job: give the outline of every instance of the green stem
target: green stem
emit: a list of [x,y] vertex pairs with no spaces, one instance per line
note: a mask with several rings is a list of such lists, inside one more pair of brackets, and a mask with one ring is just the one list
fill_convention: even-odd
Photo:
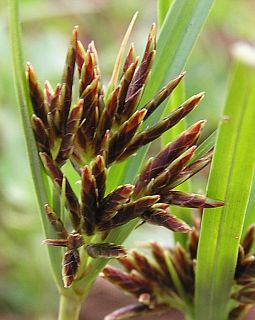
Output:
[[[49,203],[50,195],[48,182],[40,161],[30,121],[31,117],[32,111],[25,73],[23,62],[24,63],[21,40],[21,31],[18,2],[17,0],[8,0],[9,16],[9,29],[13,68],[15,88],[16,90],[17,100],[22,121],[27,150],[28,157],[39,208],[40,215],[45,235],[48,238],[53,237],[52,230],[49,226],[44,210],[44,204]],[[48,247],[48,251],[53,274],[56,284],[60,290],[62,289],[61,270],[59,267],[59,261],[61,261],[60,251],[50,247]]]
[[81,308],[82,299],[80,297],[70,296],[61,295],[60,297],[59,312],[58,316],[58,320],[78,320]]

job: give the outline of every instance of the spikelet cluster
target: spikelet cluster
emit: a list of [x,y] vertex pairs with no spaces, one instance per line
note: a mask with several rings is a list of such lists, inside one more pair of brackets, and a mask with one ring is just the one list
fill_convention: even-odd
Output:
[[[105,267],[103,271],[102,276],[110,282],[124,291],[136,297],[139,303],[130,305],[117,310],[105,317],[105,320],[116,320],[129,319],[147,315],[160,314],[165,312],[173,308],[185,312],[187,305],[194,305],[194,296],[197,252],[200,231],[199,223],[199,219],[197,219],[192,230],[188,235],[186,249],[177,243],[174,248],[165,247],[155,242],[151,242],[146,245],[150,252],[150,255],[134,250],[127,256],[118,260],[123,270],[110,266]],[[239,251],[234,280],[231,292],[231,298],[235,300],[228,314],[228,320],[238,320],[243,319],[250,307],[255,304],[255,255],[252,249],[254,245],[255,231],[255,225],[251,225],[248,229],[242,242],[239,247]]]
[[[67,55],[61,83],[52,88],[49,82],[45,82],[44,88],[40,85],[32,65],[28,64],[27,75],[31,100],[33,108],[32,125],[41,160],[46,172],[59,192],[65,200],[65,206],[71,220],[64,223],[49,205],[45,203],[46,213],[58,239],[45,239],[47,245],[62,246],[67,248],[63,262],[63,277],[65,286],[69,287],[75,279],[80,262],[79,248],[85,248],[87,254],[94,258],[122,257],[126,251],[120,246],[109,243],[91,243],[92,236],[96,235],[103,240],[109,231],[138,217],[143,221],[165,227],[176,232],[189,232],[192,228],[169,212],[169,206],[174,205],[193,208],[216,207],[224,204],[220,201],[216,201],[197,194],[191,194],[172,190],[210,163],[212,152],[207,153],[198,160],[192,162],[192,157],[196,149],[196,145],[205,121],[197,122],[168,145],[154,157],[148,160],[138,176],[134,185],[130,184],[121,185],[106,195],[107,173],[112,166],[136,153],[138,149],[156,139],[164,132],[172,127],[196,107],[203,97],[203,93],[195,95],[187,100],[175,110],[157,123],[144,129],[141,125],[171,93],[183,78],[184,72],[170,81],[143,106],[139,106],[156,51],[155,25],[152,25],[143,56],[140,63],[132,44],[120,71],[114,73],[119,75],[118,82],[112,85],[112,91],[108,94],[104,93],[96,49],[92,41],[86,50],[78,39],[78,28],[73,30],[71,43]],[[73,187],[63,169],[67,162],[71,164],[73,169],[80,176],[81,186],[79,194],[75,193]],[[79,79],[75,82],[75,73]],[[74,92],[78,92],[78,97]]]

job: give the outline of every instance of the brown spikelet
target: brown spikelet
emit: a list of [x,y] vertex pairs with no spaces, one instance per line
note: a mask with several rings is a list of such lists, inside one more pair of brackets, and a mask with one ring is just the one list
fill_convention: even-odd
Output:
[[112,219],[117,213],[125,203],[129,201],[131,194],[132,196],[134,186],[129,184],[124,185],[118,187],[118,188],[114,190],[105,197],[100,204],[97,214],[97,219],[102,223],[103,221],[106,222]]
[[166,117],[161,120],[156,124],[142,132],[135,138],[143,141],[143,145],[145,145],[150,142],[156,139],[160,136],[166,131],[172,127],[188,114],[190,112],[194,109],[204,96],[204,94],[203,93],[192,97],[185,102],[178,108],[171,113]]
[[191,227],[190,227],[183,221],[175,216],[169,214],[167,210],[165,209],[158,208],[156,204],[154,207],[147,211],[142,215],[142,217],[146,222],[160,226],[162,226],[175,232],[187,233],[187,232],[191,231]]
[[255,300],[255,285],[254,281],[252,282],[251,282],[245,286],[244,286],[239,290],[232,294],[231,297],[236,300],[243,304],[254,304]]
[[27,66],[27,73],[29,89],[30,97],[35,115],[41,119],[43,123],[47,126],[47,111],[45,107],[44,99],[43,90],[42,88],[30,63],[28,63]]
[[149,244],[150,248],[151,248],[152,254],[158,266],[162,272],[163,278],[168,287],[172,288],[175,291],[174,286],[169,270],[166,260],[164,252],[164,250],[157,242],[153,241],[152,240]]
[[76,62],[79,78],[81,77],[81,70],[86,59],[86,53],[84,48],[81,42],[82,41],[77,40],[77,45],[76,43],[77,51],[76,58]]
[[152,194],[155,193],[159,193],[164,192],[161,190],[169,190],[168,186],[172,184],[170,183],[175,180],[175,178],[190,160],[194,153],[196,149],[196,146],[193,146],[190,148],[182,154],[175,160],[160,174],[154,179],[150,182],[146,188],[146,193]]
[[242,246],[244,250],[244,253],[247,254],[249,253],[253,243],[255,235],[255,224],[251,224],[245,234],[245,236],[242,242]]
[[62,221],[61,220],[56,214],[51,207],[47,204],[45,206],[45,211],[47,215],[49,221],[56,232],[59,238],[61,239],[65,239],[68,237],[68,233],[64,226]]
[[[65,195],[66,199],[66,203],[70,211],[71,216],[71,220],[75,230],[79,230],[80,222],[80,206],[78,200],[69,183],[67,179],[66,180]],[[55,166],[52,159],[45,153],[40,153],[40,156],[44,166],[48,174],[51,178],[56,186],[61,190],[64,176],[63,175],[59,168]]]
[[143,86],[138,90],[131,96],[125,101],[124,106],[123,104],[122,113],[118,108],[118,115],[117,115],[120,120],[120,123],[122,123],[127,120],[131,117],[140,101],[144,91],[144,86]]
[[126,117],[122,117],[124,112],[123,112],[126,100],[127,93],[129,86],[134,74],[136,67],[137,67],[138,59],[137,59],[132,63],[130,65],[123,75],[120,81],[120,89],[118,99],[118,106],[116,111],[115,120],[118,125],[120,125],[123,120],[121,119],[124,119],[124,121],[128,118]]
[[114,258],[123,258],[127,254],[125,249],[121,246],[116,244],[108,243],[97,243],[99,244],[95,244],[87,245],[86,248],[85,248],[88,255],[94,258],[107,258],[105,259]]
[[55,161],[58,165],[62,165],[69,157],[69,156],[72,152],[73,148],[73,143],[80,121],[83,109],[83,101],[84,100],[80,99],[77,104],[72,110],[68,119],[66,126],[65,133],[63,137],[58,155],[55,160]]
[[153,24],[150,31],[147,42],[144,54],[141,63],[132,80],[130,84],[129,89],[127,95],[127,99],[130,97],[142,87],[145,83],[150,71],[151,67],[155,54],[156,42],[155,44],[156,28],[155,24]]
[[206,121],[199,121],[181,134],[177,139],[167,145],[154,159],[150,159],[141,172],[136,183],[134,193],[139,194],[148,183],[166,168],[169,164],[180,156],[183,152],[189,148],[194,144],[195,144]]
[[64,256],[62,268],[62,274],[64,285],[65,288],[69,288],[71,286],[77,275],[78,268],[80,264],[80,259],[78,250],[72,249],[66,252]]
[[125,268],[125,270],[129,272],[136,269],[136,266],[131,256],[126,256],[128,257],[121,258],[117,261]]
[[129,68],[136,60],[135,50],[134,45],[135,44],[131,43],[127,56],[125,60],[123,68],[123,72],[122,76],[124,75]]
[[77,43],[78,27],[76,26],[73,31],[72,36],[71,43],[69,47],[67,52],[65,65],[63,74],[62,78],[62,82],[65,86],[65,89],[63,99],[63,103],[61,113],[62,124],[65,125],[68,117],[72,99],[72,90],[75,65],[77,50]]
[[145,104],[144,108],[148,109],[147,110],[147,113],[145,119],[147,119],[156,109],[173,91],[177,86],[183,78],[185,76],[185,72],[184,72],[179,75],[179,76],[172,80],[167,83],[150,101]]
[[133,202],[131,202],[123,206],[111,220],[107,222],[98,223],[98,230],[100,231],[104,231],[108,229],[111,229],[124,224],[133,219],[140,216],[154,204],[158,201],[160,197],[156,195],[154,196],[146,196],[139,199]]
[[228,320],[238,320],[243,319],[243,318],[251,307],[251,305],[239,304],[239,305],[231,310],[228,316]]
[[199,238],[199,234],[196,228],[193,227],[191,231],[188,235],[188,245],[189,253],[192,260],[196,259],[197,255],[198,244]]
[[62,87],[61,84],[57,84],[55,89],[52,95],[51,101],[48,101],[49,105],[48,104],[49,111],[47,115],[48,127],[51,149],[55,149],[54,148],[57,142],[57,139],[62,137],[62,126],[61,111],[63,100],[62,101],[64,94],[65,86]]
[[162,275],[159,269],[150,261],[143,255],[139,253],[135,250],[132,250],[131,254],[132,254],[136,268],[141,274],[142,276],[151,281],[158,282],[160,282],[162,279]]
[[123,123],[117,132],[110,137],[109,144],[108,156],[108,160],[107,163],[110,164],[118,158],[118,157],[123,151],[132,137],[133,137],[138,127],[141,123],[146,113],[146,109],[142,109],[140,110],[135,112],[128,120]]
[[118,99],[119,95],[120,87],[117,87],[112,93],[109,99],[107,104],[104,109],[100,118],[96,131],[96,136],[95,141],[96,139],[97,148],[101,146],[101,143],[106,131],[111,129],[114,119],[115,114],[118,104]]
[[186,252],[181,245],[177,243],[174,250],[172,252],[172,262],[175,268],[180,280],[182,283],[187,293],[189,293],[193,295],[194,291],[194,267],[193,262],[189,259],[187,254]]
[[91,236],[94,232],[96,219],[95,214],[97,209],[98,203],[98,197],[95,178],[92,174],[88,166],[85,166],[82,173],[82,179],[81,202],[81,212],[83,219],[83,223],[82,227],[85,233]]
[[49,81],[46,80],[44,84],[44,101],[45,99],[46,110],[50,111],[50,108],[54,93],[54,92],[51,86]]
[[50,154],[49,136],[47,131],[43,122],[40,118],[35,115],[33,115],[32,118],[32,126],[35,137],[39,150],[39,151],[44,152],[48,154]]
[[171,189],[172,189],[179,185],[191,177],[204,168],[211,162],[211,156],[212,158],[211,151],[209,152],[207,157],[207,154],[205,155],[201,158],[185,167],[180,173],[176,175],[175,179],[170,183],[169,182],[168,188]]
[[99,63],[97,51],[95,46],[94,41],[91,41],[88,46],[88,50],[87,51],[91,54],[93,61],[94,68],[94,72],[95,76],[96,76],[100,79],[101,77],[99,65]]
[[122,289],[138,297],[142,294],[145,293],[150,293],[151,291],[150,283],[144,279],[140,277],[137,273],[133,273],[129,274],[122,272],[115,268],[108,266],[104,268],[103,272],[104,278],[105,278],[112,283],[116,285]]
[[66,239],[46,239],[42,241],[42,244],[45,244],[50,246],[61,247],[67,247],[68,243],[68,240]]
[[213,208],[225,205],[223,201],[216,200],[208,198],[202,195],[196,194],[187,193],[179,191],[170,191],[167,193],[161,194],[161,201],[162,201],[169,204],[174,205],[191,208]]
[[92,164],[92,170],[91,168],[92,173],[95,178],[97,191],[98,195],[98,201],[100,204],[100,202],[104,196],[105,192],[106,182],[107,171],[105,165],[104,157],[100,155],[98,155],[95,160]]

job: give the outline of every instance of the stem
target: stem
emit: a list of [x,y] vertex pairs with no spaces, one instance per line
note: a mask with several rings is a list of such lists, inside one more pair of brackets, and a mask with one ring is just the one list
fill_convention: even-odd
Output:
[[[24,62],[22,48],[21,31],[18,2],[17,0],[8,0],[9,16],[9,29],[13,68],[14,80],[18,105],[22,121],[27,150],[27,154],[29,161],[30,168],[37,198],[41,220],[43,227],[45,236],[50,239],[53,235],[52,230],[49,226],[44,210],[44,205],[49,202],[50,197],[49,192],[49,187],[47,179],[42,167],[38,154],[37,147],[35,142],[30,120],[31,118],[32,110],[23,63]],[[59,290],[63,288],[61,277],[61,268],[58,267],[61,265],[61,251],[57,250],[54,248],[48,247],[48,252],[54,279]]]
[[78,320],[81,308],[82,299],[80,297],[70,296],[61,295],[60,297],[59,312],[58,316],[58,320]]

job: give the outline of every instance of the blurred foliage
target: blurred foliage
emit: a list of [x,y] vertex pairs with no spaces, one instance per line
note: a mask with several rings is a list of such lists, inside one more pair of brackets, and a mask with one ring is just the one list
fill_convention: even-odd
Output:
[[[23,138],[16,105],[12,77],[8,38],[7,13],[6,1],[0,1],[0,80],[1,86],[0,97],[0,245],[0,320],[2,314],[13,315],[15,319],[50,319],[50,315],[54,314],[57,306],[56,291],[52,282],[45,248],[41,245],[42,233],[31,180],[28,168]],[[42,83],[46,78],[55,83],[60,80],[67,46],[74,25],[80,25],[80,37],[85,44],[95,41],[102,64],[101,68],[105,78],[109,77],[122,37],[133,13],[138,10],[139,16],[132,37],[140,54],[146,40],[145,36],[152,22],[156,20],[156,0],[129,1],[109,0],[56,0],[52,1],[22,0],[20,6],[23,25],[25,59],[32,62]],[[255,44],[254,21],[255,2],[251,0],[216,0],[214,7],[186,68],[187,72],[186,80],[187,96],[206,90],[206,98],[188,119],[189,123],[202,118],[208,119],[207,134],[215,128],[224,102],[231,59],[231,45],[237,41],[247,41]],[[135,231],[126,246],[131,247],[135,241],[159,240],[169,242],[169,233],[165,231],[155,233],[153,227],[141,227]],[[195,191],[198,184],[195,179],[193,191]],[[200,176],[199,186],[204,178]]]

